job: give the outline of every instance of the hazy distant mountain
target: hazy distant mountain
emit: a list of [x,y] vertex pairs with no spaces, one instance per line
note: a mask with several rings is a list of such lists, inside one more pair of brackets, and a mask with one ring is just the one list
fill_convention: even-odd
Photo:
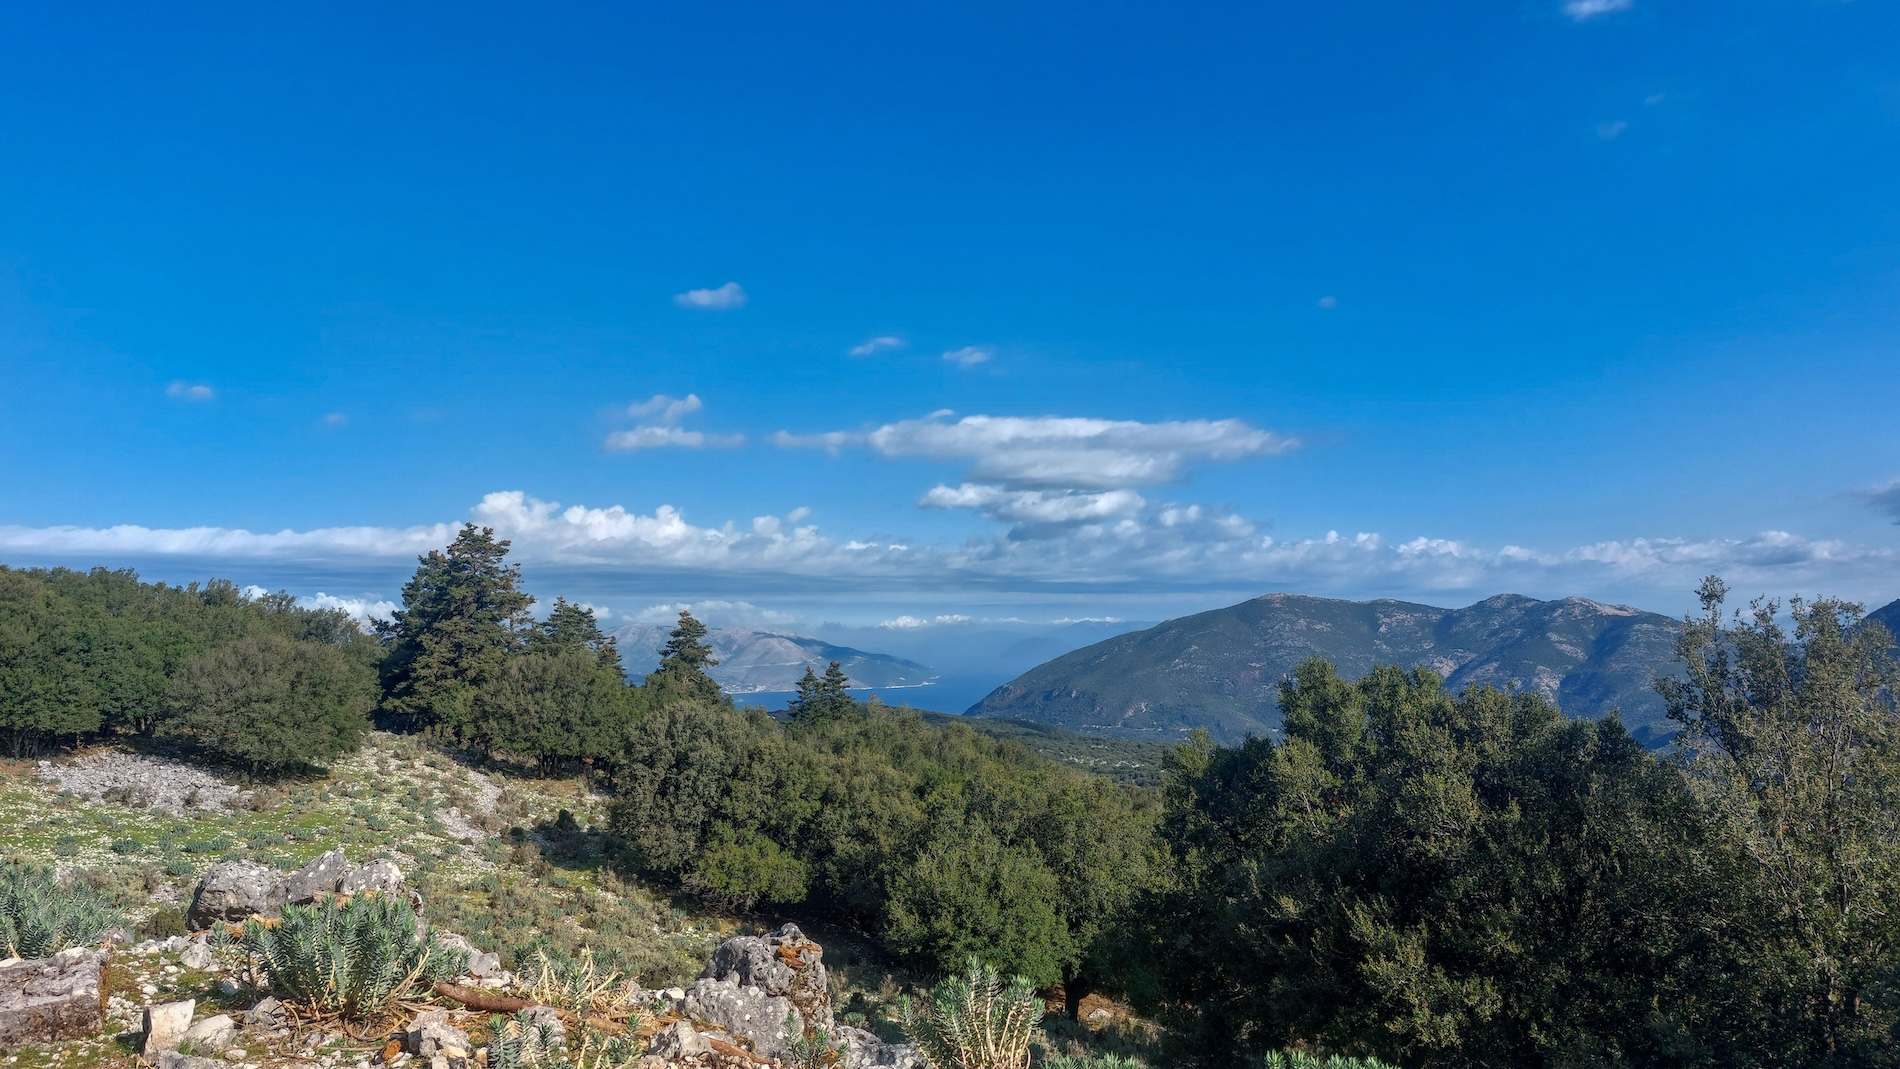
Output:
[[1900,636],[1900,600],[1897,600],[1867,614],[1865,620],[1874,621],[1880,623],[1893,635]]
[[1357,602],[1284,594],[1274,594],[1102,641],[1053,659],[1002,686],[969,710],[973,715],[1027,719],[1079,731],[1135,738],[1172,739],[1204,726],[1220,741],[1279,732],[1278,684],[1300,661],[1315,655],[1329,659],[1348,678],[1357,678],[1378,664],[1425,665],[1445,676],[1453,690],[1474,683],[1538,690],[1572,716],[1597,717],[1618,707],[1631,731],[1647,743],[1658,743],[1672,732],[1651,683],[1656,672],[1671,672],[1677,621],[1658,614],[1576,598],[1550,602],[1504,594],[1458,610],[1387,600]]
[[1059,622],[995,621],[946,622],[914,627],[820,625],[812,629],[818,636],[837,645],[877,651],[926,663],[940,675],[929,688],[886,697],[894,703],[907,703],[919,708],[959,714],[1006,681],[1057,656],[1115,635],[1152,626],[1153,621],[1137,622],[1108,619]]
[[[827,643],[819,639],[783,631],[722,627],[709,629],[708,642],[720,664],[710,673],[729,694],[744,694],[792,691],[808,665],[822,674],[830,661],[837,660],[858,689],[889,689],[927,686],[938,677],[932,669],[910,660]],[[657,666],[659,654],[673,625],[632,625],[614,630],[629,674],[640,677]]]

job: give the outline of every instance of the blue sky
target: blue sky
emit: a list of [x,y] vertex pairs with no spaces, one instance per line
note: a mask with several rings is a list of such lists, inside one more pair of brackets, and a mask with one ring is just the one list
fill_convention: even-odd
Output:
[[510,535],[539,592],[584,597],[628,618],[664,603],[744,602],[726,615],[798,623],[968,616],[1159,618],[1274,589],[1462,604],[1499,591],[1596,597],[1679,613],[1699,575],[1721,571],[1742,591],[1843,594],[1879,605],[1900,592],[1900,8],[1867,1],[1532,0],[1522,3],[1263,5],[167,5],[8,4],[0,14],[0,560],[134,566],[157,578],[213,575],[360,602],[392,598],[416,554],[471,517]]

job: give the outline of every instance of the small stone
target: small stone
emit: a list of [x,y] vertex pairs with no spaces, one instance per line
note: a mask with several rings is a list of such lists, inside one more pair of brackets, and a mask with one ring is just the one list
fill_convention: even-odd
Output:
[[228,1015],[220,1014],[193,1023],[185,1032],[182,1041],[214,1049],[220,1049],[230,1045],[234,1038],[237,1028],[236,1022]]
[[141,1052],[149,1058],[158,1052],[173,1050],[188,1032],[195,1010],[195,1000],[185,1000],[147,1007],[143,1016]]
[[158,989],[156,985],[148,982],[140,985],[140,991],[147,996],[151,996],[156,994]]
[[235,995],[240,991],[241,987],[236,980],[227,977],[219,980],[216,986],[217,992],[222,996],[228,997]]

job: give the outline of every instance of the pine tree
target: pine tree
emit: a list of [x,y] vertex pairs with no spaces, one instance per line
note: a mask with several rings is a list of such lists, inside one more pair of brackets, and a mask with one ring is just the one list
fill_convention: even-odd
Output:
[[681,610],[677,627],[670,633],[658,666],[645,680],[655,705],[677,700],[696,701],[729,706],[730,700],[708,672],[720,662],[712,656],[713,650],[704,642],[708,629],[687,610]]
[[519,567],[503,563],[511,543],[495,538],[493,530],[467,524],[446,551],[432,551],[420,558],[416,573],[403,590],[404,608],[377,629],[389,651],[383,665],[384,708],[406,719],[412,727],[438,729],[463,739],[470,735],[473,697],[480,686],[498,672],[509,654],[519,649],[532,624],[527,612],[535,599],[520,589]]
[[797,685],[797,696],[786,706],[793,720],[802,723],[812,723],[845,718],[856,713],[856,703],[848,693],[850,680],[843,671],[840,661],[830,661],[824,676],[820,677],[808,665]]
[[570,602],[558,596],[548,618],[537,626],[529,638],[529,647],[546,650],[589,650],[595,653],[604,667],[610,667],[618,674],[624,674],[616,639],[602,632],[592,609],[584,605]]

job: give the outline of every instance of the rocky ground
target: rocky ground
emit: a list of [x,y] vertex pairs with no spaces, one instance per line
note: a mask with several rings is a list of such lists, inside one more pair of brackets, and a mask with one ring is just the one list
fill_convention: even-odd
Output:
[[[53,762],[0,762],[0,825],[9,828],[0,855],[48,865],[128,902],[126,939],[112,950],[101,976],[106,1026],[92,1035],[50,1043],[0,1044],[0,1069],[70,1069],[138,1065],[161,1069],[375,1069],[413,1061],[412,1069],[465,1069],[433,1052],[390,1050],[387,1036],[354,1037],[336,1028],[261,1028],[254,1012],[264,997],[239,966],[234,948],[213,946],[202,935],[212,914],[193,901],[235,895],[216,915],[236,918],[259,905],[243,895],[279,893],[304,868],[306,885],[291,894],[371,887],[414,896],[437,931],[458,932],[478,963],[468,983],[506,992],[541,951],[572,955],[584,947],[642,991],[639,1041],[673,1062],[759,1066],[761,1057],[782,1056],[784,1006],[803,998],[802,1013],[818,1004],[835,1036],[853,1038],[850,1067],[904,1066],[891,1004],[913,981],[858,938],[820,925],[830,960],[798,977],[802,994],[791,995],[783,975],[731,962],[742,931],[764,932],[759,918],[728,918],[685,908],[617,875],[606,863],[604,799],[576,780],[541,780],[482,769],[411,738],[378,735],[319,780],[247,788],[179,761],[122,749]],[[147,1010],[187,1002],[186,1025],[211,1023],[215,1044],[202,1035],[165,1055],[143,1052]],[[489,1014],[444,1004],[441,1024],[468,1037],[458,1048],[469,1058],[488,1041]],[[1115,1025],[1104,1009],[1089,1024],[1099,1031]],[[817,948],[800,932],[790,941]]]

